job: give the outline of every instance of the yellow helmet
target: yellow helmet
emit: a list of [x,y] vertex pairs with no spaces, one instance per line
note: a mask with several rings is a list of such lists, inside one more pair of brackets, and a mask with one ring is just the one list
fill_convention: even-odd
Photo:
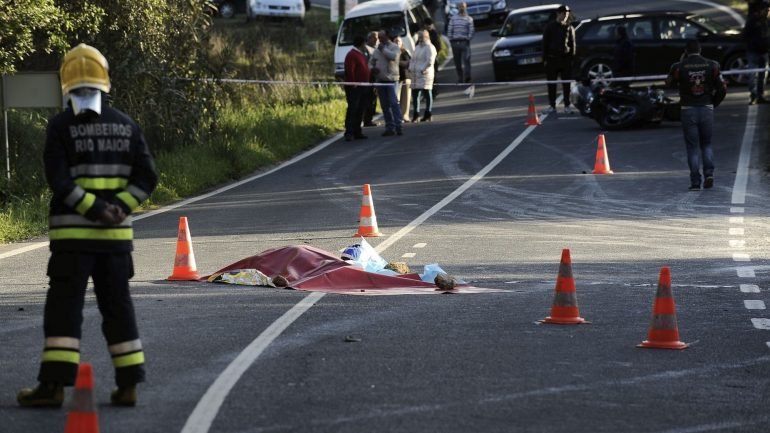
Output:
[[86,87],[95,88],[108,93],[111,87],[108,70],[108,63],[105,57],[94,47],[81,43],[65,54],[60,70],[61,88],[64,95],[75,89]]

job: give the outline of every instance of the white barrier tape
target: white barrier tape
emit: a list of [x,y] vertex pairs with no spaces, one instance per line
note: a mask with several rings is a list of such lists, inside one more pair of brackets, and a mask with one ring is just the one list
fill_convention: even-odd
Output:
[[[399,83],[381,83],[359,82],[331,81],[302,81],[280,80],[257,80],[235,79],[210,79],[203,79],[208,82],[215,82],[239,84],[258,84],[281,85],[334,85],[372,87],[393,86]],[[450,83],[434,83],[434,86],[451,87],[466,87],[471,85],[480,86],[516,86],[570,83],[581,80],[575,79],[568,80],[531,80],[496,82]],[[592,81],[614,82],[627,81],[649,81],[664,80],[668,75],[648,75],[644,76],[636,76],[601,79],[593,79]],[[742,75],[756,73],[764,71],[769,72],[770,68],[755,68],[753,69],[741,69],[722,71],[722,75]]]

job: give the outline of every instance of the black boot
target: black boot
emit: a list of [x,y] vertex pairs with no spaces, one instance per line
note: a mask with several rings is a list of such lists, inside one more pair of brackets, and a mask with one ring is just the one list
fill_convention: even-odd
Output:
[[130,386],[119,387],[111,393],[111,404],[115,406],[134,407],[136,404],[137,399],[136,386],[134,385],[128,385]]
[[424,114],[423,118],[422,116],[421,122],[427,122],[431,121],[431,113],[430,111],[426,111]]
[[17,401],[21,407],[61,407],[64,399],[64,387],[62,384],[42,382],[33,389],[26,388],[21,390],[17,395]]

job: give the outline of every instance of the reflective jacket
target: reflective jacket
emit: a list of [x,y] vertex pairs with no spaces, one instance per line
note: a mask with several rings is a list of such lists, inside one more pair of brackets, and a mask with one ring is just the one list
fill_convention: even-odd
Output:
[[[127,115],[104,104],[101,115],[89,111],[76,117],[70,107],[49,120],[44,155],[46,179],[53,193],[49,211],[49,234],[51,251],[97,252],[130,252],[133,248],[133,232],[130,213],[146,200],[157,184],[157,177],[154,162],[140,127]],[[109,225],[98,221],[98,217],[109,203],[119,205],[128,216],[120,225]]]

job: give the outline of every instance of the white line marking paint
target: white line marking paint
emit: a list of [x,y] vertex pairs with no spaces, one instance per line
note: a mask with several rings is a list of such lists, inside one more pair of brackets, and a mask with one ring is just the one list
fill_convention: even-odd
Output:
[[424,243],[418,243],[413,245],[413,248],[423,248],[428,244]]
[[749,262],[750,260],[750,255],[746,253],[733,253],[733,261],[738,262]]
[[416,256],[416,253],[411,253],[405,253],[400,257],[405,258],[412,258]]
[[735,180],[732,192],[731,204],[745,204],[746,189],[748,178],[748,170],[754,137],[757,113],[756,106],[751,106],[748,110],[740,151]]
[[742,207],[731,207],[730,210],[731,213],[744,213],[745,209]]
[[740,248],[741,249],[745,247],[745,240],[729,240],[729,243],[730,247],[736,248]]
[[741,278],[755,278],[755,272],[753,267],[738,267],[737,269],[736,267],[737,276]]
[[758,285],[752,284],[740,284],[740,291],[744,293],[759,293],[760,289]]
[[738,217],[729,217],[729,223],[732,224],[743,224],[744,222],[744,217],[740,216]]
[[744,300],[744,305],[746,309],[755,310],[762,310],[766,309],[766,307],[764,301],[760,300]]
[[325,295],[321,292],[312,292],[273,323],[254,340],[233,360],[208,389],[196,406],[182,429],[182,433],[204,433],[208,431],[221,406],[231,389],[271,342],[277,337],[300,316]]
[[736,228],[732,227],[734,228],[729,228],[728,234],[731,235],[744,235],[744,229],[742,228]]
[[770,319],[762,318],[752,318],[751,321],[755,328],[763,330],[770,330]]
[[[265,348],[303,313],[325,295],[319,292],[312,292],[259,335],[219,376],[206,392],[188,418],[181,433],[207,433],[222,404],[232,388],[241,376],[256,360]],[[537,127],[533,125],[528,127],[495,158],[475,175],[439,202],[377,246],[375,251],[382,252],[420,225],[431,216],[449,204],[461,194],[481,179],[507,156]]]
[[0,254],[0,259],[3,259],[27,252],[35,250],[49,245],[49,242],[39,242],[26,245],[17,249],[13,250]]

